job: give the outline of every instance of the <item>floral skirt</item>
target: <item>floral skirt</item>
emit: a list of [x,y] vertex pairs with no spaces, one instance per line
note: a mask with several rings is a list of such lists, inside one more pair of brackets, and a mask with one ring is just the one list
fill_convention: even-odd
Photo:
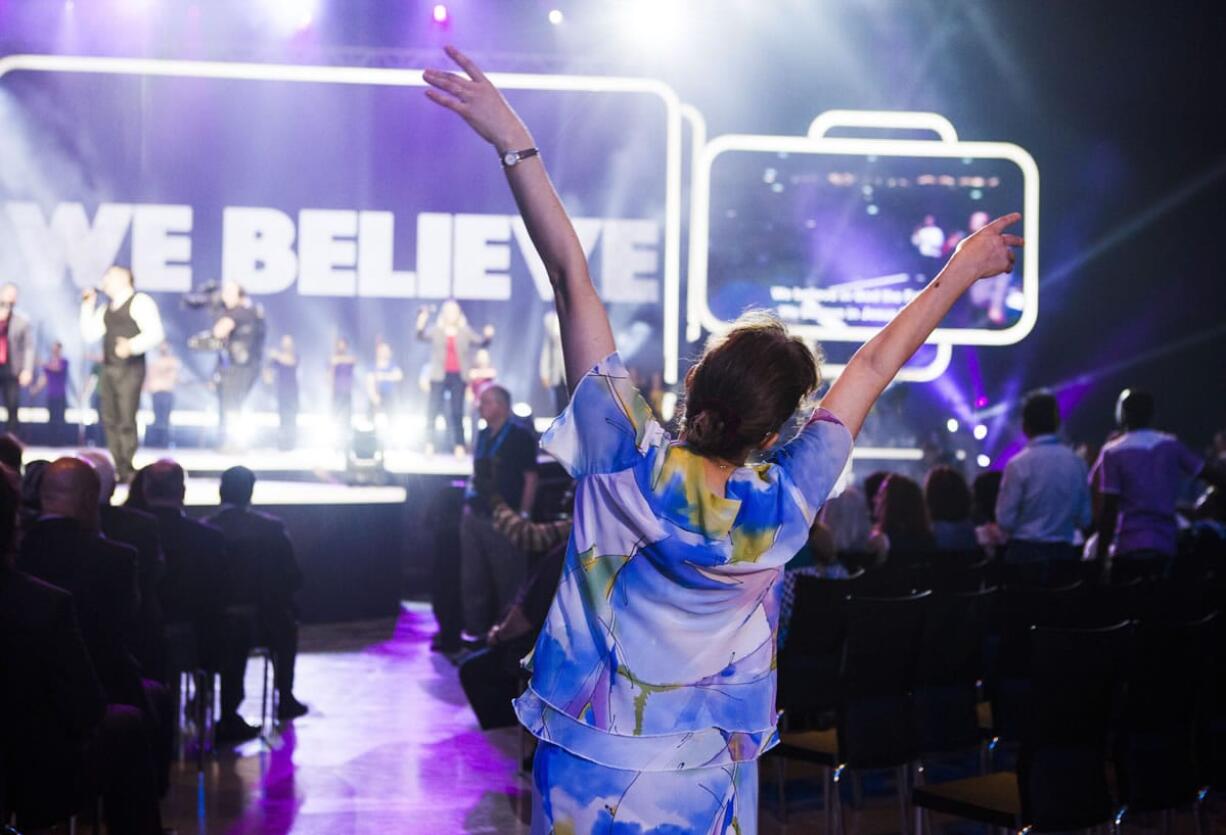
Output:
[[533,763],[534,803],[531,833],[535,835],[691,835],[757,835],[758,770],[756,760],[706,768],[643,772],[611,768],[577,756],[556,745],[540,741]]

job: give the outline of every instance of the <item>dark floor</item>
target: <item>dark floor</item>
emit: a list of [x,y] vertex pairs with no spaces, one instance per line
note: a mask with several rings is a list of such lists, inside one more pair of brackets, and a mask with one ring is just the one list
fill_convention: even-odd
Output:
[[[526,833],[530,800],[527,780],[517,772],[519,738],[515,730],[480,732],[460,689],[454,665],[428,648],[435,621],[424,604],[406,604],[398,620],[303,628],[297,694],[312,707],[309,716],[282,727],[269,743],[256,742],[209,759],[201,782],[193,762],[176,764],[165,823],[184,835],[223,833],[300,833],[330,835],[366,833]],[[760,833],[817,833],[823,821],[817,773],[795,765],[788,770],[790,816],[785,828],[776,817],[776,768],[762,764]],[[862,812],[848,819],[847,833],[897,833],[901,825],[889,778],[866,778]],[[259,721],[262,668],[255,660],[248,665],[246,717]],[[986,830],[937,818],[934,830],[968,835]],[[1226,800],[1213,798],[1214,830],[1226,832]],[[1175,815],[1171,832],[1193,832],[1191,814]],[[1125,828],[1129,833],[1157,832],[1159,820]]]

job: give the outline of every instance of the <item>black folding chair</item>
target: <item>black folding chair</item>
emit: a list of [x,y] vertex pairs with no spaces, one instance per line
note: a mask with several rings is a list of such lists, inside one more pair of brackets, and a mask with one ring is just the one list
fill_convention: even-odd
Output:
[[1192,806],[1198,833],[1204,831],[1203,801],[1209,789],[1197,764],[1197,722],[1210,673],[1208,666],[1211,633],[1217,617],[1214,613],[1182,624],[1144,623],[1138,627],[1126,673],[1127,688],[1119,731],[1116,740],[1115,761],[1122,801],[1128,814],[1161,812],[1167,820],[1174,809]]
[[[1132,628],[1128,622],[1100,629],[1031,629],[1032,660],[1031,718],[1023,735],[1017,770],[918,787],[913,792],[914,806],[1002,828],[1041,832],[1091,829],[1106,825],[1117,831],[1120,814],[1112,799],[1107,778],[1107,738],[1114,711],[1120,675]],[[923,827],[927,815],[920,815]]]
[[989,613],[997,593],[995,589],[961,593],[934,593],[928,602],[916,669],[913,696],[917,748],[922,759],[979,748],[981,756],[981,769],[986,770],[987,743],[981,731],[978,712],[979,684],[983,676],[983,648]]
[[[893,598],[851,598],[847,603],[847,628],[840,674],[835,729],[782,733],[776,756],[823,766],[828,831],[843,830],[843,813],[840,790],[843,779],[850,771],[889,769],[896,770],[901,822],[905,833],[909,822],[908,788],[911,782],[910,769],[917,756],[911,701],[911,693],[928,592]],[[786,798],[781,797],[781,812],[786,817]]]

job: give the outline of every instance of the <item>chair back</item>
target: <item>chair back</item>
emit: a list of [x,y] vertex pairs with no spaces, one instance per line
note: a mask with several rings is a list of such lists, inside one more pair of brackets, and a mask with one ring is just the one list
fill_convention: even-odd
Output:
[[939,592],[950,592],[957,593],[974,592],[989,586],[988,575],[992,569],[993,561],[977,549],[969,552],[951,552],[939,554],[929,566],[926,572],[919,578],[918,587]]
[[1126,670],[1126,687],[1115,760],[1122,799],[1132,810],[1144,812],[1175,808],[1193,802],[1201,787],[1196,746],[1197,724],[1209,680],[1211,633],[1216,627],[1215,613],[1179,624],[1155,622],[1139,624]]
[[983,674],[983,648],[989,612],[996,589],[964,593],[934,593],[928,602],[916,667],[913,700],[918,749],[921,754],[946,753],[974,747],[981,741],[977,710],[979,681]]
[[792,615],[788,626],[787,639],[777,660],[778,672],[777,706],[792,720],[817,712],[834,709],[837,701],[839,673],[846,627],[846,600],[856,586],[858,574],[844,580],[820,578],[797,572],[794,578]]
[[1028,586],[1005,587],[997,598],[992,622],[991,656],[988,660],[986,680],[992,705],[993,729],[996,735],[1008,741],[1020,740],[1029,716],[1031,639],[1031,626],[1059,627],[1068,625],[1073,618],[1080,599],[1082,587],[1079,582],[1057,587]]
[[1122,623],[1097,629],[1033,628],[1031,637],[1032,655],[1032,678],[1031,719],[1024,734],[1018,764],[1018,778],[1024,822],[1040,830],[1086,829],[1109,821],[1114,812],[1107,776],[1106,745],[1133,625]]
[[931,593],[925,592],[893,598],[852,597],[847,604],[847,627],[839,686],[838,736],[840,759],[853,768],[881,768],[898,766],[910,762],[916,755],[911,699],[915,666],[922,633],[926,605]]

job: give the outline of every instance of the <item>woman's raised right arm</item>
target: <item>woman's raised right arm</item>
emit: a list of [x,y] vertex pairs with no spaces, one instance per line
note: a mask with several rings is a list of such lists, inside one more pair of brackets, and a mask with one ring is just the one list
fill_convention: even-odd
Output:
[[[616,349],[607,315],[589,276],[587,262],[576,233],[547,174],[539,154],[505,168],[508,181],[532,241],[544,263],[554,291],[568,381],[572,390],[591,367]],[[496,148],[500,155],[533,147],[532,135],[500,93],[470,58],[453,47],[446,47],[447,54],[467,75],[430,69],[423,76],[431,88],[425,92],[432,101],[457,113],[484,139]]]

